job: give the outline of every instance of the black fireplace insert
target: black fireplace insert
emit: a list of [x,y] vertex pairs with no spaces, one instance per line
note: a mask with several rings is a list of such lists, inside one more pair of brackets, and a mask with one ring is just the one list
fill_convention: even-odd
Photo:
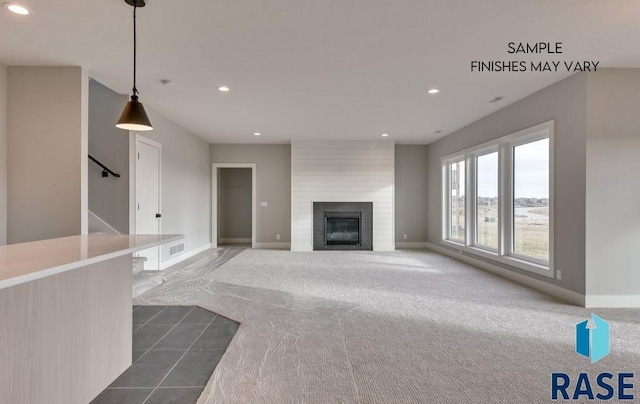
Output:
[[355,246],[360,244],[360,212],[355,212],[351,213],[325,213],[325,244],[333,246],[338,245]]
[[314,250],[372,250],[373,232],[373,211],[371,202],[313,202],[314,215],[313,242]]

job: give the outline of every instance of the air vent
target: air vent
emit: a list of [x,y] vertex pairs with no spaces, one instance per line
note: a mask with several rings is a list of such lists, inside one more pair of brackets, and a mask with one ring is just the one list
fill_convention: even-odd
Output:
[[169,252],[169,256],[172,256],[180,253],[184,251],[184,243],[181,243],[170,247]]
[[491,103],[496,103],[501,101],[506,97],[502,96],[498,96],[496,97],[489,102]]

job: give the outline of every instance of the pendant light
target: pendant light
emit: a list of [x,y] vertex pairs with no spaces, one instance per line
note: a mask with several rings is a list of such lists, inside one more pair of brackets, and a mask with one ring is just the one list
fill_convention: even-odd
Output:
[[137,49],[136,34],[136,9],[139,7],[143,7],[146,5],[144,0],[125,0],[125,2],[133,7],[133,28],[134,38],[133,42],[134,46],[133,69],[133,86],[131,100],[126,105],[116,125],[117,128],[132,131],[151,131],[153,128],[143,106],[138,100],[138,91],[136,87],[136,53]]

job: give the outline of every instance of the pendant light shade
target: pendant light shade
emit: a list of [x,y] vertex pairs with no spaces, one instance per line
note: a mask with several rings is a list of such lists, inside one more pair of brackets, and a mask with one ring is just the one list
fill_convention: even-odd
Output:
[[133,65],[133,86],[131,100],[126,105],[116,125],[117,128],[130,131],[147,131],[154,130],[142,104],[138,100],[138,91],[136,87],[136,66],[137,52],[136,29],[136,8],[145,6],[144,0],[125,0],[125,2],[134,7],[133,16],[133,28],[134,38],[133,42],[134,46]]
[[126,105],[115,127],[125,130],[134,131],[147,131],[154,130],[142,104],[138,101],[138,97],[134,95]]

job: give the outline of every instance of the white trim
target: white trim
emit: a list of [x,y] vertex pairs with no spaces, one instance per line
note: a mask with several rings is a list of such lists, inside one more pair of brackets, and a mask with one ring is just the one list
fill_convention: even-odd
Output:
[[135,234],[135,166],[135,150],[136,138],[134,132],[128,131],[129,139],[129,234]]
[[89,130],[88,126],[89,108],[89,81],[88,70],[81,66],[81,125],[80,148],[81,155],[80,160],[80,207],[81,221],[80,234],[85,235],[89,233],[88,226],[89,221],[88,216],[89,209],[88,184],[88,165],[89,143]]
[[520,259],[514,256],[506,255],[500,255],[496,252],[486,249],[471,246],[467,246],[451,240],[442,240],[441,244],[458,250],[461,252],[463,251],[471,254],[476,255],[522,269],[544,276],[552,278],[554,277],[553,271],[551,271],[548,267],[525,260]]
[[[138,141],[159,149],[158,170],[158,197],[158,205],[159,213],[162,213],[162,144],[147,138],[137,133],[130,131],[130,149],[129,194],[129,234],[136,234],[136,230],[135,226],[136,220],[136,177],[137,147]],[[160,217],[158,227],[158,234],[162,234],[161,225],[162,227],[162,219]],[[161,261],[160,253],[157,261]]]
[[105,227],[110,230],[113,234],[117,235],[121,235],[121,233],[114,228],[105,221],[98,216],[96,214],[89,210],[88,213],[88,217],[92,217],[99,222]]
[[[443,199],[441,244],[463,251],[474,254],[548,277],[555,278],[554,255],[555,217],[554,190],[554,165],[555,121],[551,120],[534,126],[443,157],[441,159],[443,185],[442,190]],[[517,255],[513,250],[513,236],[511,227],[513,222],[513,174],[512,163],[514,147],[543,139],[549,139],[549,262]],[[476,205],[477,183],[476,172],[477,157],[498,151],[499,155],[498,173],[499,203],[498,209],[499,231],[499,248],[495,252],[483,247],[475,245],[476,227]],[[450,201],[451,184],[450,171],[451,164],[465,161],[465,242],[450,239],[451,224]]]
[[[136,225],[136,216],[137,212],[136,205],[136,199],[137,191],[136,187],[137,175],[137,162],[138,144],[143,143],[158,149],[158,213],[162,213],[162,144],[145,137],[137,133],[130,131],[130,155],[129,188],[130,192],[129,197],[129,226],[130,234],[137,234]],[[158,269],[162,269],[162,250],[160,246],[157,246],[157,253]],[[162,234],[162,218],[158,218],[158,235]]]
[[160,263],[160,270],[164,270],[185,260],[198,254],[211,248],[211,242],[204,245],[195,249],[193,249],[175,256]]
[[437,253],[442,254],[495,274],[523,285],[539,291],[556,297],[572,304],[585,307],[585,295],[527,276],[474,258],[460,253],[453,252],[445,248],[431,243],[427,243],[427,248]]
[[423,249],[427,248],[427,242],[397,242],[395,243],[396,249]]
[[211,229],[211,244],[212,248],[217,248],[218,244],[217,220],[218,214],[218,168],[251,168],[252,172],[252,231],[251,242],[252,248],[256,248],[256,216],[257,194],[256,190],[257,186],[257,167],[255,163],[212,163],[212,192]]
[[221,238],[218,240],[218,244],[249,244],[253,241],[252,240],[251,238]]
[[255,243],[255,247],[252,248],[261,249],[269,249],[286,250],[290,250],[291,246],[291,242],[266,242],[262,243]]
[[640,308],[640,295],[587,295],[585,301],[585,307],[590,308]]

